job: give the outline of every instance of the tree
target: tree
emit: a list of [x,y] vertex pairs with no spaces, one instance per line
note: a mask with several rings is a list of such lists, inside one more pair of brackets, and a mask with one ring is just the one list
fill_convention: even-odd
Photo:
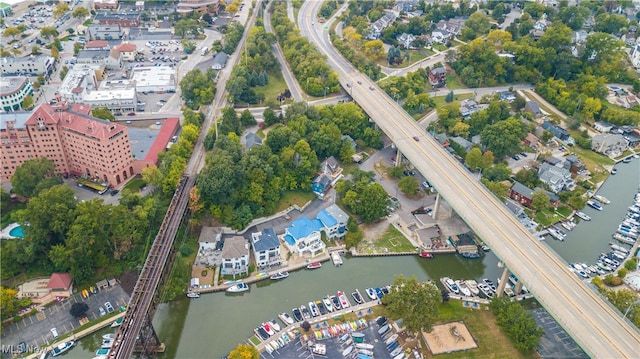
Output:
[[261,355],[255,346],[247,344],[239,344],[236,348],[230,352],[228,358],[231,359],[258,359]]
[[511,302],[511,298],[503,296],[504,297],[495,297],[490,301],[489,306],[492,311],[497,318],[497,323],[515,343],[516,348],[524,352],[528,352],[537,346],[539,339],[544,335],[544,331],[537,324],[531,313],[524,310],[519,302]]
[[486,126],[481,133],[484,143],[487,149],[492,151],[497,158],[501,158],[507,155],[507,154],[517,152],[519,144],[526,134],[526,128],[523,122],[515,118],[510,118],[506,120],[497,122],[491,125]]
[[401,318],[408,331],[416,333],[423,331],[430,331],[433,325],[438,319],[438,305],[441,299],[440,291],[433,283],[429,282],[419,283],[415,276],[408,278],[401,275],[394,279],[393,289],[381,299],[386,308],[390,318],[396,320]]
[[31,50],[31,54],[35,56],[39,55],[41,53],[40,51],[40,47],[38,46],[33,46]]
[[67,3],[63,2],[59,2],[56,6],[53,11],[53,16],[57,19],[65,15],[70,9]]
[[[37,196],[41,191],[58,184],[62,183],[61,178],[55,174],[55,165],[52,160],[45,158],[35,158],[37,159],[28,160],[18,167],[11,179],[12,188],[15,193],[28,197]],[[47,181],[53,177],[54,182]]]
[[465,161],[471,170],[483,169],[482,157],[482,153],[480,149],[476,147],[473,147],[467,154],[465,158]]
[[[60,56],[59,51],[57,47],[52,47],[51,50],[51,55],[54,59],[58,59]],[[61,73],[61,80],[62,80],[64,76]],[[66,73],[65,74],[66,76]]]
[[72,316],[76,318],[80,318],[84,316],[89,309],[89,305],[83,302],[77,302],[72,304],[70,309],[69,312]]
[[465,25],[461,32],[461,37],[465,40],[470,41],[480,36],[488,33],[491,28],[490,19],[483,13],[478,11],[471,14],[465,23]]
[[96,107],[91,110],[91,112],[92,116],[98,118],[111,121],[115,120],[115,117],[107,107]]
[[44,38],[48,40],[49,38],[58,36],[59,33],[55,27],[49,27],[45,26],[40,29],[40,35]]
[[540,190],[533,192],[532,198],[531,207],[537,210],[543,210],[549,207],[550,205],[550,201],[549,197],[546,193],[545,191]]
[[81,19],[86,17],[89,16],[89,12],[86,7],[80,6],[73,10],[72,15],[75,18]]
[[13,289],[0,286],[0,312],[2,316],[2,319],[9,318],[16,313],[17,309],[18,309],[16,305],[17,301],[16,294],[17,296],[17,291]]
[[3,37],[12,37],[15,41],[15,37],[21,34],[20,30],[16,27],[9,27],[5,29],[3,33]]
[[398,185],[399,189],[406,195],[415,195],[415,194],[418,190],[419,186],[418,182],[416,178],[412,176],[405,176],[399,180]]
[[30,95],[28,95],[24,97],[22,105],[21,105],[23,109],[30,109],[33,105],[34,101],[32,96]]
[[213,100],[216,92],[216,88],[213,80],[216,75],[215,70],[209,69],[205,72],[203,72],[198,68],[187,73],[184,78],[180,82],[181,96],[185,101],[189,108],[196,109],[203,105],[210,104]]

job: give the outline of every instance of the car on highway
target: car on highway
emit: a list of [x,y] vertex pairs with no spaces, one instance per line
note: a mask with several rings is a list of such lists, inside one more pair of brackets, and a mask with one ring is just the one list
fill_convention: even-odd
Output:
[[419,141],[419,137],[418,136],[414,136],[413,139],[418,142]]
[[114,309],[110,302],[106,302],[105,301],[104,306],[106,309],[108,313],[113,313],[114,311]]
[[357,82],[358,84],[362,84],[362,83],[359,79]]
[[372,91],[376,89],[372,86],[371,86],[368,88]]

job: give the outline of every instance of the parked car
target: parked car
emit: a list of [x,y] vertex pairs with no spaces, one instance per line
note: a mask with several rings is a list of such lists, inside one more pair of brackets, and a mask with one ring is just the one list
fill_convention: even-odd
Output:
[[114,311],[114,309],[110,302],[105,302],[104,305],[108,313],[113,313]]
[[60,336],[59,335],[56,328],[54,327],[55,328],[51,328],[50,331],[54,339],[56,339]]
[[99,308],[99,312],[101,317],[105,315],[106,315],[106,313],[105,309],[101,306]]

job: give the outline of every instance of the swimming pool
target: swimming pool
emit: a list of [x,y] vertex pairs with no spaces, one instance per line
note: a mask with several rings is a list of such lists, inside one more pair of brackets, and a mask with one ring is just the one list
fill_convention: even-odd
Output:
[[21,226],[16,226],[9,231],[9,235],[13,237],[22,238],[25,236],[23,230]]

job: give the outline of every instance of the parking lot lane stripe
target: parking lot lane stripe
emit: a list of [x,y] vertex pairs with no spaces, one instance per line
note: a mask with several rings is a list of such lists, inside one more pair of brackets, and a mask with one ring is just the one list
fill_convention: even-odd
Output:
[[73,322],[70,322],[70,324],[72,328],[71,330],[74,330],[75,329],[75,325],[74,327]]

